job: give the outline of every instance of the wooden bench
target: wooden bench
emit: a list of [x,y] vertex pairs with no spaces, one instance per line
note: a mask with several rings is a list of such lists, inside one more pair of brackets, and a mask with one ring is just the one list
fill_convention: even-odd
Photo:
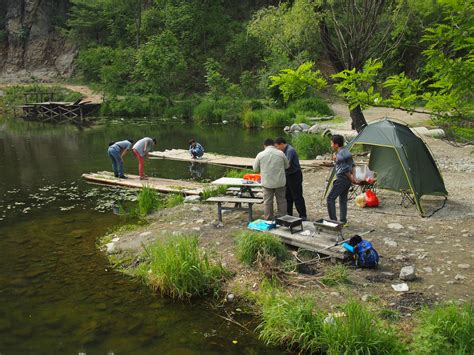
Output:
[[[212,202],[217,203],[218,209],[218,221],[222,222],[222,210],[228,210],[232,211],[239,210],[248,211],[248,217],[249,221],[253,221],[253,213],[252,208],[253,204],[259,204],[263,203],[263,199],[255,198],[234,197],[226,196],[219,196],[215,197],[207,198],[206,202]],[[234,203],[234,207],[226,207],[222,205],[226,203]],[[242,207],[242,204],[247,204],[249,207]]]

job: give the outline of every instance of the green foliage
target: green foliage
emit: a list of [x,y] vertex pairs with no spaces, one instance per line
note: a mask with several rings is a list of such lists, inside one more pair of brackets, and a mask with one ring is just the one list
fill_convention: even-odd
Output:
[[350,302],[342,306],[339,312],[328,316],[316,308],[314,298],[307,296],[291,297],[277,289],[265,287],[258,297],[258,301],[261,306],[261,323],[258,327],[260,338],[268,344],[275,345],[285,345],[290,349],[297,348],[304,352],[312,353],[343,354],[400,354],[405,352],[404,346],[396,336],[392,328],[370,313],[368,308],[356,302]]
[[154,211],[159,207],[160,203],[156,190],[148,187],[143,187],[138,194],[137,199],[138,207],[138,211],[141,216],[145,216],[150,213]]
[[198,247],[198,237],[188,236],[183,236],[179,237],[174,237],[166,243],[158,242],[145,248],[146,253],[145,262],[140,265],[136,272],[140,276],[154,289],[159,291],[163,295],[179,299],[189,299],[193,297],[201,297],[210,293],[215,295],[219,290],[223,281],[229,274],[220,263],[212,262],[206,252]]
[[172,208],[179,205],[184,203],[184,196],[181,194],[174,193],[166,195],[166,196],[163,202],[164,207],[167,208]]
[[143,96],[135,95],[130,95],[128,96],[121,96],[119,97],[115,96],[107,98],[101,106],[101,114],[105,116],[134,117],[142,117],[149,116],[153,117],[160,116],[165,110],[167,103],[166,98],[156,95]]
[[206,97],[204,97],[201,101],[193,110],[193,119],[198,123],[220,123],[224,120],[231,122],[235,122],[239,120],[240,113],[244,104],[240,99],[235,99],[225,96],[220,99],[216,100]]
[[268,233],[254,232],[246,231],[239,234],[236,240],[237,242],[236,251],[238,259],[248,265],[251,265],[258,261],[270,258],[274,258],[277,261],[282,261],[288,258],[288,252],[284,244],[280,240],[280,239],[272,234]]
[[225,176],[227,177],[236,178],[244,178],[242,177],[246,174],[250,174],[254,173],[253,170],[249,169],[230,169],[225,172]]
[[223,185],[216,186],[218,187],[212,186],[206,187],[203,191],[201,195],[201,200],[205,201],[207,199],[211,197],[222,195],[226,194],[227,186]]
[[413,351],[419,354],[470,354],[474,353],[474,308],[472,303],[467,303],[462,306],[452,305],[444,305],[435,307],[433,310],[425,309],[420,313],[420,324],[415,329],[415,336],[412,345]]
[[285,69],[281,70],[279,75],[271,76],[271,83],[270,87],[278,87],[283,96],[284,102],[301,98],[316,90],[320,89],[326,86],[327,82],[323,77],[320,71],[312,71],[314,64],[313,62],[305,62],[299,66],[296,70],[290,69]]
[[[36,84],[30,85],[19,85],[9,86],[4,89],[5,93],[4,100],[5,104],[10,107],[17,105],[21,105],[25,104],[25,94],[33,94],[28,96],[28,102],[35,102],[42,99],[34,94],[45,93],[52,93],[54,101],[74,102],[83,97],[80,93],[69,90],[58,85],[51,86]],[[49,101],[49,96],[43,98],[43,100]]]
[[332,317],[333,321],[326,322],[323,327],[320,339],[322,347],[327,354],[387,354],[401,354],[406,352],[403,345],[392,328],[386,325],[373,314],[370,311],[367,307],[354,301],[351,301],[341,307],[340,317],[336,314]]
[[242,112],[242,124],[247,128],[252,128],[263,127],[265,128],[282,127],[292,124],[295,117],[295,113],[290,110],[264,109],[252,110],[248,108]]
[[322,276],[321,281],[324,285],[329,286],[335,286],[341,284],[348,283],[349,281],[349,277],[347,267],[341,264],[337,264],[337,265],[332,266],[325,270],[323,277]]
[[295,149],[298,153],[300,159],[312,159],[316,158],[316,156],[325,154],[331,152],[330,143],[330,138],[319,134],[300,133],[293,138],[291,143]]
[[298,99],[289,103],[288,108],[290,110],[313,117],[325,116],[329,116],[334,114],[332,110],[326,102],[322,98],[316,97],[310,97]]

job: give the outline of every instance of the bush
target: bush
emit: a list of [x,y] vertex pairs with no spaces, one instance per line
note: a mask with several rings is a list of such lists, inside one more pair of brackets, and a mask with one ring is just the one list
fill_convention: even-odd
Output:
[[332,110],[324,100],[318,97],[311,97],[309,98],[304,98],[296,100],[292,102],[288,105],[288,109],[292,110],[298,113],[304,113],[308,116],[330,116],[334,114]]
[[154,95],[147,96],[131,95],[118,98],[119,97],[109,97],[101,106],[101,114],[105,116],[141,117],[150,116],[158,116],[162,114],[166,107],[167,101],[165,97]]
[[474,354],[474,305],[471,303],[462,306],[452,305],[438,306],[432,310],[424,309],[420,315],[420,322],[419,326],[415,328],[415,335],[412,347],[414,352],[422,354]]
[[203,191],[201,195],[201,200],[203,200],[203,201],[211,197],[222,195],[226,194],[227,186],[223,185],[221,185],[216,187],[212,186],[206,187]]
[[173,193],[167,195],[163,202],[164,207],[167,208],[171,208],[181,204],[184,203],[184,196],[181,194]]
[[244,178],[242,177],[246,174],[250,174],[254,173],[254,171],[249,169],[230,169],[225,172],[225,176],[227,177],[236,178]]
[[295,149],[298,153],[300,159],[314,159],[317,155],[322,155],[331,151],[330,142],[330,138],[319,134],[300,133],[292,139],[292,144]]
[[199,104],[193,109],[193,119],[199,123],[219,123],[225,120],[232,122],[238,121],[243,108],[243,102],[242,100],[224,96],[220,99],[216,100],[207,97],[203,98]]
[[138,194],[137,199],[138,207],[138,211],[141,216],[144,216],[150,213],[159,208],[160,202],[159,198],[155,190],[151,188],[147,187],[143,187]]
[[253,128],[262,127],[266,128],[283,127],[292,124],[295,117],[295,114],[291,111],[271,109],[263,109],[254,111],[250,109],[246,109],[242,114],[242,122],[245,127],[249,128]]
[[223,281],[229,274],[220,263],[214,263],[210,261],[206,253],[198,247],[198,237],[184,236],[172,239],[166,243],[158,242],[146,248],[146,261],[140,265],[136,272],[140,276],[154,289],[159,291],[163,295],[179,299],[189,299],[196,296],[200,297],[210,293],[216,294],[219,290]]
[[257,329],[260,331],[260,338],[268,344],[277,345],[286,345],[292,349],[296,347],[304,352],[313,353],[342,354],[398,354],[404,352],[404,347],[392,329],[379,319],[371,314],[368,308],[356,302],[350,302],[342,306],[341,311],[330,316],[315,308],[313,297],[302,296],[293,298],[273,288],[264,288],[258,298],[258,302],[261,306],[261,322]]
[[285,246],[278,237],[268,233],[254,232],[247,231],[240,233],[237,237],[237,255],[238,259],[248,265],[251,265],[262,258],[274,258],[278,261],[282,261],[288,258],[288,252]]

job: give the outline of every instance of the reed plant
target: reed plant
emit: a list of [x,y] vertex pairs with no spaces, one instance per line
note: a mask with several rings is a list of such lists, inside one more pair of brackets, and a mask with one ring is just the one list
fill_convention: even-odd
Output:
[[211,197],[222,195],[224,195],[226,193],[227,187],[226,185],[222,185],[214,187],[212,186],[206,187],[201,194],[201,200],[205,201],[206,200]]
[[169,194],[164,198],[163,203],[164,207],[167,208],[171,208],[179,205],[183,203],[184,203],[184,197],[182,194],[172,193],[173,194]]
[[236,248],[238,260],[248,265],[252,265],[257,261],[264,259],[273,258],[277,261],[285,261],[288,257],[288,252],[284,244],[280,240],[280,239],[272,234],[259,232],[245,231],[237,235],[236,241],[237,243]]
[[414,339],[411,350],[415,353],[422,354],[474,354],[474,306],[471,302],[463,305],[440,305],[431,310],[427,308],[423,309],[419,314],[419,324],[414,331]]
[[242,124],[247,128],[257,128],[261,127],[268,128],[285,127],[283,126],[291,125],[296,117],[294,112],[285,110],[269,109],[261,109],[257,110],[245,109],[242,114]]
[[221,263],[211,261],[205,251],[198,246],[198,240],[196,236],[184,236],[176,237],[166,242],[157,242],[145,248],[146,252],[145,261],[136,269],[136,274],[144,279],[154,290],[159,291],[162,295],[177,299],[189,299],[193,297],[201,297],[210,294],[217,295],[221,287],[223,281],[229,276],[229,272],[223,267]]
[[319,134],[300,133],[292,139],[292,144],[301,159],[312,159],[316,158],[316,156],[325,154],[331,152],[330,142],[330,138]]
[[160,207],[160,200],[157,193],[154,189],[145,186],[139,191],[137,198],[138,210],[140,216],[145,216]]

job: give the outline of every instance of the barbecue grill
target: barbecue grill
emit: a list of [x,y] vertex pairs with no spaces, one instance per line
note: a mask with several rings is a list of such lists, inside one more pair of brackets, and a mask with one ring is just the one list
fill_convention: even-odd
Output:
[[318,231],[322,231],[324,230],[333,232],[337,234],[339,241],[339,237],[342,241],[343,237],[342,232],[344,224],[340,222],[336,221],[323,219],[319,219],[314,222],[315,227],[317,232]]
[[302,225],[303,220],[302,218],[290,216],[291,215],[286,215],[281,217],[277,217],[275,221],[277,225],[284,226],[289,228],[292,235],[294,233],[293,228],[296,227],[300,226],[300,230],[297,231],[303,231],[303,223]]

